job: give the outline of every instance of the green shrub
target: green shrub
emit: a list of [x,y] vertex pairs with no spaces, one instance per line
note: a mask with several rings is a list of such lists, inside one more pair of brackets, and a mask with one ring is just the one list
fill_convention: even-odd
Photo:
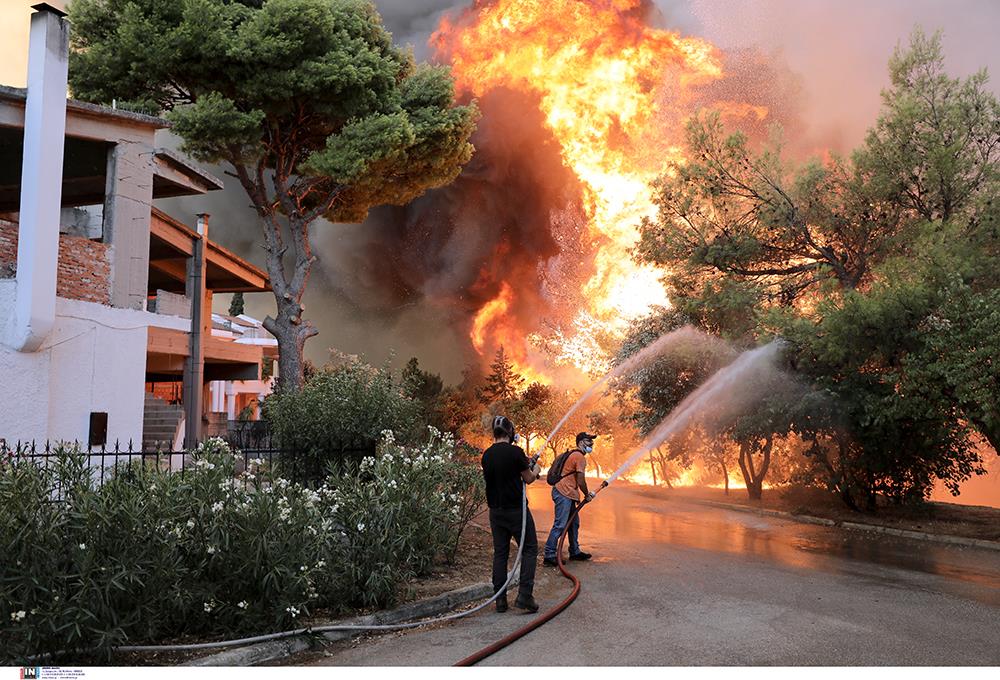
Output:
[[300,455],[316,457],[320,460],[319,470],[325,469],[327,462],[336,461],[338,451],[359,442],[376,442],[384,430],[391,430],[407,442],[417,434],[420,404],[404,395],[400,386],[394,383],[391,372],[386,368],[378,369],[356,359],[350,359],[336,366],[328,366],[309,377],[298,392],[278,392],[268,397],[264,404],[264,417],[271,425],[283,449],[293,450]]
[[80,649],[108,652],[115,645],[156,641],[181,634],[224,636],[288,629],[320,607],[339,611],[352,604],[381,606],[395,600],[406,577],[426,572],[436,557],[446,556],[464,525],[462,509],[482,501],[482,489],[449,440],[433,434],[430,443],[420,450],[403,449],[387,438],[378,459],[368,459],[361,474],[337,474],[315,491],[282,478],[263,461],[251,461],[246,470],[237,470],[237,460],[221,440],[211,440],[191,453],[193,462],[182,475],[150,465],[128,465],[99,487],[92,482],[86,456],[74,450],[59,450],[48,468],[26,460],[0,461],[0,658],[14,662],[32,654]]
[[398,594],[398,584],[413,576],[427,573],[438,555],[452,558],[462,531],[486,498],[481,471],[457,450],[452,435],[429,428],[430,437],[422,447],[404,447],[397,443],[391,432],[385,432],[376,457],[365,457],[358,465],[337,466],[329,481],[349,538],[346,564],[350,590],[355,596],[351,603],[363,606],[382,606],[392,603]]

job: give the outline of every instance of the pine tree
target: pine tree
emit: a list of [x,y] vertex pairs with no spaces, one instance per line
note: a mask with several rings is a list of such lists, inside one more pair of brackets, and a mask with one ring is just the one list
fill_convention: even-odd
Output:
[[502,403],[508,409],[518,398],[523,388],[524,378],[516,372],[512,363],[507,357],[504,347],[501,345],[496,354],[494,361],[491,365],[491,372],[486,378],[486,383],[480,391],[480,400],[485,404],[496,402]]
[[183,151],[206,163],[223,163],[254,206],[261,236],[277,314],[265,317],[262,325],[278,339],[280,388],[298,391],[305,375],[304,344],[319,331],[303,314],[302,300],[316,255],[310,237],[322,217],[330,223],[362,222],[372,206],[406,204],[429,189],[451,183],[474,152],[469,140],[479,113],[474,105],[456,105],[453,82],[447,67],[417,65],[410,51],[396,47],[371,1],[362,0],[73,0],[69,9],[73,28],[69,78],[74,97],[93,103],[123,102],[164,113],[181,139]]
[[242,315],[244,312],[244,300],[242,292],[235,292],[232,297],[229,309],[229,315],[234,317]]

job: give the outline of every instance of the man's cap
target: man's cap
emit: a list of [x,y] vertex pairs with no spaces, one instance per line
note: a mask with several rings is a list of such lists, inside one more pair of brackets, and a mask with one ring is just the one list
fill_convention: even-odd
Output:
[[576,436],[576,444],[585,439],[590,439],[592,440],[597,438],[597,435],[584,432],[579,432]]

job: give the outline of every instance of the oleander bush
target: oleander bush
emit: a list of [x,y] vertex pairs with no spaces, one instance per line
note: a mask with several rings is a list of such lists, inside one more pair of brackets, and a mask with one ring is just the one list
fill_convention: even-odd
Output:
[[449,438],[432,431],[428,442],[419,448],[402,447],[387,432],[376,457],[365,458],[360,466],[339,466],[324,483],[312,488],[284,479],[279,468],[254,459],[245,467],[221,440],[211,440],[190,453],[192,462],[182,474],[151,465],[133,464],[120,469],[101,485],[95,484],[87,456],[72,448],[59,449],[47,467],[26,459],[0,460],[0,659],[13,663],[38,654],[86,650],[106,654],[121,644],[154,643],[182,635],[225,637],[289,629],[321,609],[333,614],[354,606],[386,607],[398,598],[407,579],[427,572],[436,559],[447,559],[473,508],[482,502],[482,478]]
[[319,460],[319,470],[332,462],[341,462],[340,450],[357,442],[375,442],[384,430],[391,430],[403,441],[409,442],[422,435],[419,402],[405,395],[387,367],[376,368],[354,357],[348,357],[336,364],[329,364],[308,377],[300,389],[293,392],[278,391],[264,399],[263,416],[271,426],[282,448],[293,450]]

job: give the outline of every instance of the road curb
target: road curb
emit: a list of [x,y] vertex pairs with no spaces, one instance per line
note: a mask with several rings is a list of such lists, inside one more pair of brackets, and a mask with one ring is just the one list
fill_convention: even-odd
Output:
[[844,528],[851,530],[872,532],[914,539],[968,547],[974,547],[1000,551],[1000,542],[981,539],[977,539],[944,534],[935,534],[857,522],[834,520],[808,515],[728,503],[704,499],[686,498],[678,500],[740,512],[781,518],[803,523]]
[[[480,583],[453,590],[434,597],[403,605],[395,609],[365,616],[314,624],[317,625],[380,625],[398,623],[414,619],[437,616],[474,601],[490,597],[493,593],[491,584]],[[185,662],[183,666],[250,666],[287,657],[315,647],[315,640],[308,637],[297,637],[263,642],[215,653]],[[360,634],[365,631],[329,631],[316,635],[330,641],[343,640]]]

